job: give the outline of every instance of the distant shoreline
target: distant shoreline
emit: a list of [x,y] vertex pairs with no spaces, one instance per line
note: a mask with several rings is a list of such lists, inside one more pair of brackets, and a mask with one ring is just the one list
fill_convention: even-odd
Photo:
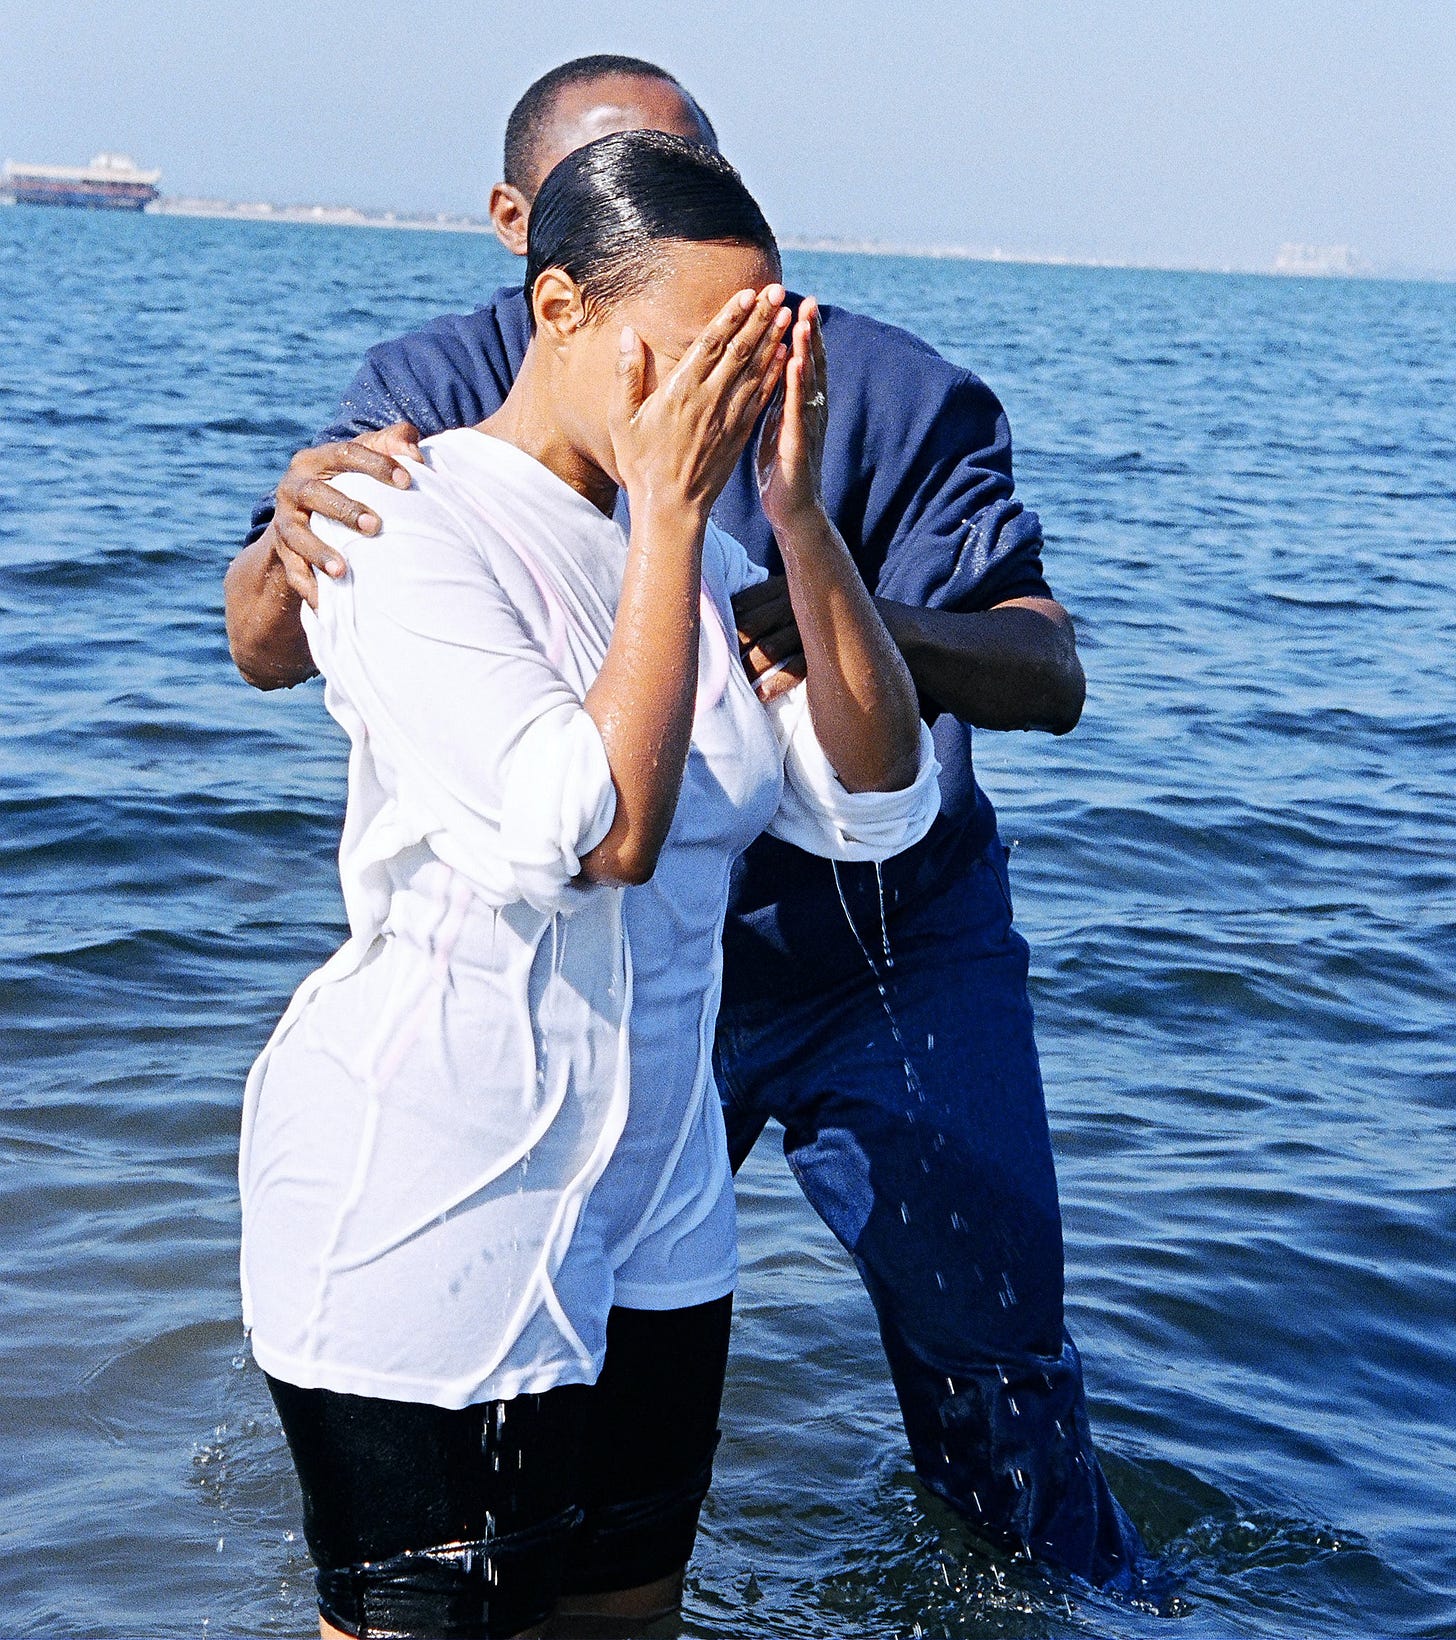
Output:
[[[1456,281],[1456,271],[1368,267],[1358,262],[1344,247],[1283,246],[1273,266],[1141,262],[1021,251],[1000,246],[926,245],[787,233],[778,240],[783,249],[796,252],[1106,270],[1218,274],[1242,276],[1313,278],[1340,281],[1355,279],[1448,283]],[[145,214],[203,219],[464,234],[493,234],[489,218],[454,213],[416,213],[362,209],[355,206],[232,201],[198,197],[164,196],[146,207]]]
[[364,210],[358,207],[223,201],[215,199],[165,196],[146,207],[146,214],[246,221],[460,233],[494,233],[488,219],[449,213],[415,213]]

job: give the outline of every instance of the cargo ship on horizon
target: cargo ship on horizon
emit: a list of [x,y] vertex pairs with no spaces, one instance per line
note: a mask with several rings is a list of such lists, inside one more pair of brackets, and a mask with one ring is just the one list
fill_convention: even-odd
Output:
[[142,171],[129,156],[100,152],[84,167],[17,164],[8,160],[0,176],[0,193],[17,203],[91,209],[142,210],[159,197],[160,170]]

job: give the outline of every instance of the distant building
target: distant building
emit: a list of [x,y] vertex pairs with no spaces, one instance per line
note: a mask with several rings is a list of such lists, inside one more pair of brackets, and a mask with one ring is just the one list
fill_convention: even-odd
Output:
[[85,167],[22,165],[7,161],[0,176],[0,193],[18,203],[98,209],[141,210],[157,198],[161,171],[141,171],[129,156],[101,152]]
[[1351,247],[1345,245],[1321,246],[1287,243],[1279,249],[1272,271],[1278,274],[1312,277],[1345,277],[1359,275],[1365,271],[1364,266]]

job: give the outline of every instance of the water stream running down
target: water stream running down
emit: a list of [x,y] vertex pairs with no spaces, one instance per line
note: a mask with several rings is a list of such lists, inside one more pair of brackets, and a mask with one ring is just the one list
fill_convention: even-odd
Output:
[[[1456,286],[1268,279],[800,255],[790,282],[910,326],[993,383],[1012,417],[1021,492],[1046,520],[1051,581],[1077,617],[1091,695],[1075,735],[979,735],[978,766],[1012,839],[1018,922],[1033,947],[1033,985],[1065,1215],[1070,1323],[1086,1363],[1094,1426],[1112,1483],[1181,1582],[1174,1617],[1121,1606],[984,1551],[913,1478],[870,1308],[848,1259],[810,1215],[768,1134],[739,1182],[744,1256],[717,1479],[690,1579],[686,1631],[702,1638],[1456,1635],[1456,1032],[1456,695],[1450,578],[1456,529]],[[242,1077],[295,986],[341,939],[336,863],[345,755],[315,687],[265,698],[236,680],[222,638],[220,578],[253,501],[328,413],[368,344],[473,301],[517,268],[483,238],[16,210],[0,213],[0,871],[4,1073],[0,1110],[0,1496],[0,1632],[7,1636],[305,1635],[311,1583],[287,1453],[238,1324],[235,1160]],[[867,963],[892,974],[894,934],[855,898]],[[946,1050],[916,1034],[904,1060]]]

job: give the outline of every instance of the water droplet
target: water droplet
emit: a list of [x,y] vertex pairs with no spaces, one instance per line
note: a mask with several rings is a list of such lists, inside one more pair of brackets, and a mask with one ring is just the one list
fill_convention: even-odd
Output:
[[883,954],[887,969],[893,969],[894,962],[889,939],[886,912],[882,865],[877,861],[874,866]]

